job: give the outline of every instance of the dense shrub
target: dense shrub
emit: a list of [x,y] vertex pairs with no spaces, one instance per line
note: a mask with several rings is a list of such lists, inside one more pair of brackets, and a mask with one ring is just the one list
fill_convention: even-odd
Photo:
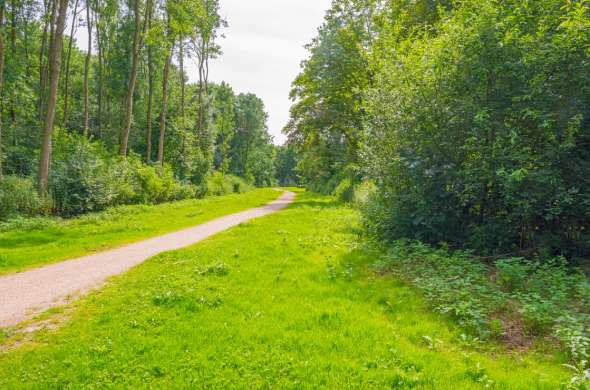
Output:
[[13,218],[19,216],[31,216],[45,214],[51,211],[52,203],[50,199],[39,196],[34,183],[30,178],[22,178],[11,176],[5,176],[0,183],[0,220],[5,220],[9,218]]
[[338,201],[345,202],[352,202],[354,195],[354,186],[350,178],[345,178],[338,184],[332,193]]
[[242,193],[247,191],[252,187],[245,180],[236,176],[232,175],[224,175],[218,172],[216,172],[210,176],[207,181],[207,189],[209,195],[218,196],[234,193]]
[[359,184],[354,187],[353,202],[354,205],[362,209],[369,201],[376,191],[376,185],[372,181],[368,180],[364,180]]
[[116,157],[111,157],[100,144],[91,142],[79,137],[65,137],[60,140],[55,150],[50,180],[50,191],[55,201],[55,209],[57,213],[64,215],[74,215],[89,212],[102,210],[109,206],[133,202],[135,194],[132,182],[132,172],[126,162]]
[[204,195],[197,186],[182,183],[176,180],[170,166],[154,166],[143,164],[138,157],[132,155],[124,159],[110,154],[101,145],[76,136],[69,136],[61,140],[56,150],[56,156],[50,183],[50,189],[54,199],[56,212],[63,215],[73,215],[102,210],[111,206],[140,203],[153,204],[196,197]]
[[563,254],[570,258],[590,256],[590,147],[590,68],[585,65],[590,47],[590,4],[586,2],[567,2],[551,0],[524,3],[516,0],[502,1],[470,0],[455,3],[452,11],[432,10],[439,17],[433,28],[413,27],[407,16],[394,17],[385,26],[375,46],[375,82],[367,97],[368,127],[365,155],[367,171],[378,184],[380,194],[366,219],[374,221],[372,227],[381,237],[418,239],[434,244],[444,241],[456,246],[474,249],[483,254],[513,253],[529,256],[539,253],[543,259]]

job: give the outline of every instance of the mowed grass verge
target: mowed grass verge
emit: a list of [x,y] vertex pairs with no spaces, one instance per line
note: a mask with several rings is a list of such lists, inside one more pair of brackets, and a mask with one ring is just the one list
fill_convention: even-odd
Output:
[[512,355],[499,349],[478,351],[461,344],[461,331],[441,317],[432,313],[416,291],[393,278],[374,274],[369,266],[376,258],[359,246],[356,234],[358,215],[351,209],[334,204],[331,199],[310,194],[300,194],[294,205],[284,211],[240,225],[187,249],[161,254],[114,280],[103,289],[74,304],[68,319],[59,329],[38,331],[33,341],[0,355],[0,388],[398,388],[476,389],[485,387],[501,389],[558,389],[568,375],[552,357],[537,355]]
[[10,230],[0,231],[0,274],[19,271],[36,266],[102,251],[126,244],[199,224],[215,218],[265,204],[279,197],[281,192],[270,188],[253,190],[243,194],[234,194],[217,197],[210,197],[156,205],[139,205],[115,207],[104,212],[91,214],[68,220],[63,220],[52,218],[36,218],[9,224]]

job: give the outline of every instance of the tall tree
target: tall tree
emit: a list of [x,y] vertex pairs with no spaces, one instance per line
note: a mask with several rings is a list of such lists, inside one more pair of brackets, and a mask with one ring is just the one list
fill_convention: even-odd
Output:
[[49,55],[50,82],[45,120],[42,138],[41,152],[39,166],[38,185],[40,193],[46,193],[48,184],[52,145],[52,139],[56,108],[58,87],[61,63],[61,59],[63,42],[63,35],[68,5],[68,0],[59,0],[59,5],[57,15],[57,19],[51,41]]
[[174,44],[172,43],[170,47],[166,56],[163,72],[162,81],[162,105],[160,114],[158,152],[157,159],[158,163],[162,165],[164,162],[164,149],[166,126],[167,117],[168,101],[168,92],[169,72],[173,51]]
[[3,131],[2,113],[3,103],[3,90],[4,68],[4,24],[5,4],[5,0],[0,0],[0,183],[3,179],[3,165],[2,167],[3,157],[2,139]]
[[90,0],[86,0],[86,19],[88,39],[87,46],[88,44],[87,53],[85,58],[84,69],[83,94],[83,133],[84,137],[88,137],[89,133],[89,74],[90,64],[92,53],[92,30],[91,9],[91,5]]
[[72,19],[72,23],[70,31],[66,60],[64,80],[63,99],[63,116],[62,125],[67,128],[68,117],[69,87],[70,73],[70,66],[72,50],[74,39],[75,34],[77,29],[78,7],[79,0],[75,0],[73,13]]
[[131,71],[129,79],[125,101],[125,114],[124,125],[121,131],[119,153],[123,156],[127,155],[129,136],[133,120],[133,111],[135,87],[136,83],[139,58],[139,54],[141,43],[141,25],[140,4],[140,0],[133,0],[134,11],[134,31],[132,49]]

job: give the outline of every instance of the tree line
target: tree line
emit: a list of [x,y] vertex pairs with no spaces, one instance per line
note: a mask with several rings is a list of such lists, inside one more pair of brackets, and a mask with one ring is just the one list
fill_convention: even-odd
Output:
[[293,83],[291,120],[284,131],[302,158],[298,166],[308,187],[321,191],[354,194],[354,188],[343,192],[342,183],[375,187],[364,209],[368,231],[385,240],[407,238],[471,249],[484,256],[507,255],[544,258],[563,254],[576,263],[590,255],[590,68],[587,61],[590,50],[590,4],[585,1],[548,1],[493,0],[442,1],[335,0],[316,38],[307,46],[311,57],[303,63],[301,73]]
[[[221,31],[228,24],[219,16],[219,0],[1,0],[0,8],[0,178],[34,178],[40,197],[50,196],[59,204],[59,198],[77,196],[62,180],[80,182],[88,194],[98,187],[105,189],[110,179],[96,177],[99,165],[128,164],[133,171],[147,166],[159,177],[169,177],[180,184],[194,186],[196,194],[206,192],[207,179],[214,172],[237,175],[256,185],[270,185],[276,182],[275,155],[280,152],[274,147],[266,126],[267,118],[263,102],[253,94],[235,94],[227,83],[217,85],[209,81],[210,60],[221,55],[220,43]],[[196,64],[198,82],[188,83],[187,66],[189,62]],[[76,46],[75,36],[87,36],[85,51]],[[142,179],[135,176],[133,186],[138,187]],[[81,166],[64,166],[64,161],[70,161]]]

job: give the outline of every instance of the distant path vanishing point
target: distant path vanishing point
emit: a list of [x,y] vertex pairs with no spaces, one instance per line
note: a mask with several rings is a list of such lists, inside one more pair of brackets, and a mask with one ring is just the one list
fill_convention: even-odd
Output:
[[294,200],[295,196],[293,192],[286,191],[282,196],[266,205],[226,216],[186,229],[131,244],[123,247],[22,272],[0,277],[0,327],[9,327],[31,318],[49,308],[65,304],[73,297],[79,297],[84,293],[99,287],[110,277],[122,273],[131,268],[160,253],[187,247],[227,229],[253,219],[267,215],[285,208]]

